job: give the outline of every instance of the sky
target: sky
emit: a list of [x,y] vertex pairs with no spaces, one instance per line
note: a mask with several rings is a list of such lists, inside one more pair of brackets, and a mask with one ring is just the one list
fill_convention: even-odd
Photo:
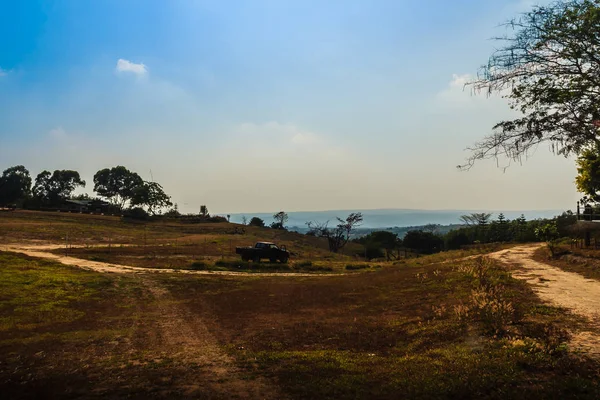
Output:
[[574,186],[575,160],[553,155],[544,145],[522,164],[490,160],[481,162],[465,173],[456,168],[470,154],[464,149],[490,132],[494,124],[513,115],[503,98],[472,94],[465,86],[499,44],[489,39],[505,32],[499,24],[540,2],[517,0],[482,1],[478,0],[221,0],[127,0],[23,0],[4,3],[0,15],[0,146],[0,170],[22,163],[35,176],[43,170],[74,169],[88,182],[85,192],[92,192],[94,172],[120,164],[161,185],[183,212],[197,212],[202,203],[215,213],[397,208],[504,210],[572,209],[580,197]]

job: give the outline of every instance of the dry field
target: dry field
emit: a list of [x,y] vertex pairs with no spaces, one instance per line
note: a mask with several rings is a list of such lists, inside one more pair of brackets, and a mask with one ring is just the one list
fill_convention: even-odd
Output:
[[[0,218],[0,245],[19,244],[64,243],[66,230],[83,247],[69,249],[71,258],[118,257],[126,266],[139,263],[140,270],[102,273],[41,259],[10,252],[0,252],[0,392],[9,398],[221,398],[366,399],[431,398],[449,399],[572,398],[595,399],[600,397],[599,361],[572,348],[569,338],[589,329],[589,322],[575,313],[541,300],[529,283],[512,277],[520,266],[484,258],[464,259],[465,252],[451,252],[394,263],[371,263],[367,269],[346,269],[345,265],[366,265],[350,253],[332,256],[318,239],[255,228],[243,234],[233,234],[234,224],[199,224],[190,226],[162,223],[138,224],[113,218],[33,213],[1,213]],[[162,267],[173,259],[204,260],[211,265],[234,256],[216,253],[227,250],[227,238],[247,245],[258,239],[280,241],[299,254],[295,262],[333,268],[329,271],[310,271],[315,276],[263,275],[256,271],[234,276],[170,272],[154,273],[153,266]],[[144,257],[155,257],[156,265],[145,264]],[[156,255],[139,253],[150,248]],[[211,241],[211,250],[201,248]],[[110,242],[111,254],[104,251]]]

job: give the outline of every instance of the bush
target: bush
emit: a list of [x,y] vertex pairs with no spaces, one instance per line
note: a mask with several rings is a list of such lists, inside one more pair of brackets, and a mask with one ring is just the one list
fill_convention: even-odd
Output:
[[175,208],[173,208],[164,213],[163,216],[170,218],[177,218],[181,216],[181,213]]
[[211,216],[206,219],[207,222],[219,223],[228,222],[227,218],[220,216]]
[[365,255],[367,260],[371,260],[377,258],[384,258],[386,255],[383,249],[380,247],[375,243],[370,243],[366,246]]
[[304,268],[313,266],[311,261],[301,261],[303,262],[298,262],[294,264],[294,267],[299,268]]
[[444,244],[443,238],[437,235],[430,232],[416,230],[414,231],[410,231],[404,236],[403,243],[405,247],[418,251],[420,253],[428,254],[432,254],[443,250]]
[[240,268],[244,263],[244,265],[247,263],[240,261],[223,260],[219,260],[215,262],[215,266],[229,268]]
[[126,218],[134,219],[139,220],[147,220],[149,217],[149,215],[143,208],[137,207],[133,208],[131,208],[127,210],[123,213],[123,217]]
[[371,268],[371,266],[367,264],[349,264],[344,268],[347,270],[356,270],[367,269]]
[[195,270],[204,270],[208,269],[208,265],[204,262],[200,261],[196,261],[191,264],[190,269]]
[[264,227],[265,225],[264,220],[258,217],[253,217],[248,224],[249,226]]

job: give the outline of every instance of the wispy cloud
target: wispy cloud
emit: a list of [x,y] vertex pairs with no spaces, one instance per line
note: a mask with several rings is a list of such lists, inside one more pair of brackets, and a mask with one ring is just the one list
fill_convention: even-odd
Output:
[[122,59],[118,59],[116,66],[116,71],[120,73],[132,73],[141,76],[147,74],[148,70],[145,64],[141,63],[134,63],[128,60]]

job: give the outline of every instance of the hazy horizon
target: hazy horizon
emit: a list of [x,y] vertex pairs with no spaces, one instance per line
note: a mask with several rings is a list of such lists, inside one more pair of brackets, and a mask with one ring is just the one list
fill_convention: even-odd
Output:
[[[461,223],[460,216],[476,212],[488,212],[492,214],[492,219],[496,219],[499,213],[503,213],[506,219],[513,219],[523,215],[529,220],[554,217],[570,209],[558,210],[449,210],[383,209],[373,210],[355,209],[353,210],[298,211],[287,212],[289,219],[285,225],[290,228],[305,228],[307,222],[311,221],[323,223],[329,221],[333,226],[336,222],[336,217],[344,218],[351,212],[361,212],[363,216],[362,228],[383,228],[396,227],[419,226],[429,224],[452,225]],[[232,213],[219,215],[230,215],[232,223],[242,223],[245,216],[248,222],[252,217],[258,217],[264,220],[267,226],[273,221],[272,215],[275,213],[256,213]]]
[[496,2],[380,0],[285,1],[166,2],[150,0],[88,2],[49,0],[9,2],[0,16],[0,32],[5,39],[0,44],[0,170],[22,163],[36,176],[41,170],[76,169],[88,183],[85,192],[91,193],[95,171],[120,164],[162,185],[183,213],[196,212],[203,203],[214,213],[284,210],[388,209],[568,209],[580,198],[573,185],[576,174],[574,159],[557,156],[544,146],[522,164],[490,160],[478,163],[467,173],[455,169],[469,154],[463,150],[490,132],[496,122],[514,115],[502,98],[474,95],[463,85],[474,77],[498,44],[488,39],[504,32],[497,25],[543,1],[501,0]]

